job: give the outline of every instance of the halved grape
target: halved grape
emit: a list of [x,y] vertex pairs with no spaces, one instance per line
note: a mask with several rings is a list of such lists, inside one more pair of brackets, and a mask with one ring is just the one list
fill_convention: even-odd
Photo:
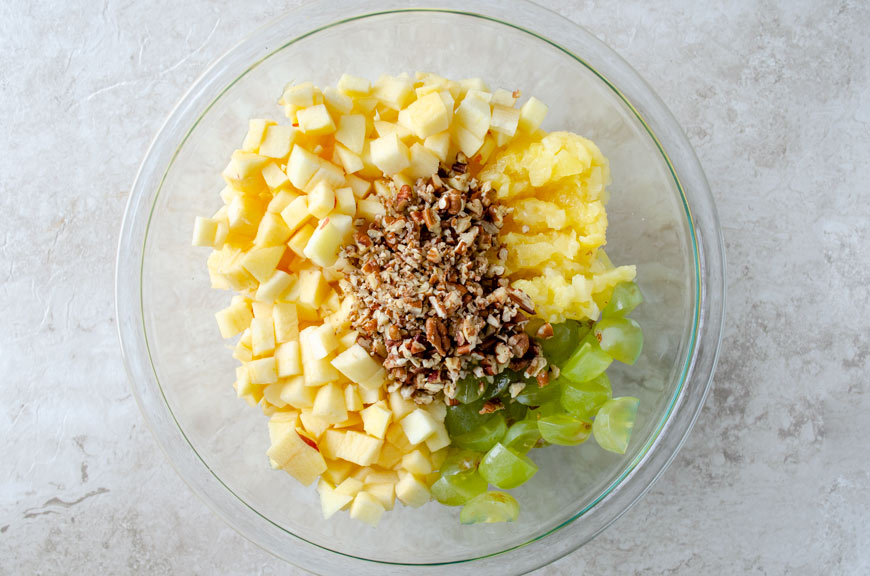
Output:
[[509,522],[513,522],[518,518],[519,510],[519,504],[511,495],[501,492],[491,491],[477,496],[464,505],[460,513],[460,523],[465,524]]
[[494,377],[492,382],[487,388],[482,396],[484,400],[487,400],[498,396],[505,392],[511,383],[524,381],[521,375],[513,371],[506,369]]
[[594,334],[590,333],[567,361],[561,368],[560,377],[575,382],[586,382],[603,373],[612,362],[613,358],[602,350]]
[[431,486],[431,493],[438,502],[450,506],[458,506],[487,491],[488,484],[475,469],[450,475],[443,475]]
[[456,388],[455,398],[463,404],[468,404],[473,402],[482,397],[486,389],[486,382],[472,375],[470,375],[457,381]]
[[565,412],[558,399],[547,402],[535,408],[529,410],[526,419],[536,421],[544,417]]
[[493,414],[479,414],[485,402],[481,399],[468,404],[460,404],[448,407],[445,418],[445,425],[451,437],[463,434],[472,430],[480,426],[492,418]]
[[526,456],[508,448],[498,442],[484,457],[478,468],[480,475],[490,483],[500,488],[507,489],[516,487],[526,482],[537,472],[538,467]]
[[602,350],[616,360],[628,364],[634,364],[641,352],[643,343],[643,335],[639,325],[633,319],[616,317],[617,318],[606,318],[598,322],[594,328],[594,334],[599,343]]
[[495,413],[493,417],[477,428],[463,434],[452,437],[452,443],[461,448],[485,452],[491,448],[503,438],[507,430],[505,418],[503,413],[500,411]]
[[509,423],[519,421],[524,419],[529,408],[513,399],[507,397],[503,399],[505,407],[505,415],[506,419]]
[[464,449],[453,446],[448,449],[448,454],[441,466],[440,470],[441,476],[446,476],[476,470],[482,458],[482,453]]
[[593,434],[597,442],[603,449],[624,455],[630,441],[631,435],[635,422],[639,399],[632,397],[618,397],[607,401],[599,410],[593,423]]
[[561,404],[570,414],[578,419],[591,422],[601,405],[612,397],[612,391],[609,379],[605,372],[587,382],[575,383],[566,381],[562,386]]
[[525,454],[532,449],[541,437],[536,421],[530,420],[520,420],[511,425],[502,441],[506,447],[515,451],[520,454]]
[[577,445],[585,441],[589,437],[592,426],[589,422],[585,422],[567,414],[556,414],[544,417],[538,420],[538,428],[544,440],[552,444],[570,446]]
[[581,340],[589,331],[589,326],[574,320],[567,320],[565,322],[553,325],[553,336],[548,339],[540,341],[543,352],[548,361],[553,364],[560,365],[568,359],[577,347]]
[[624,282],[616,285],[613,290],[611,297],[609,301],[602,312],[602,317],[619,317],[627,315],[643,302],[643,297],[637,285],[633,282]]
[[543,387],[539,387],[537,382],[529,383],[519,394],[515,399],[516,402],[528,406],[539,406],[548,402],[559,399],[561,392],[561,388],[557,379]]

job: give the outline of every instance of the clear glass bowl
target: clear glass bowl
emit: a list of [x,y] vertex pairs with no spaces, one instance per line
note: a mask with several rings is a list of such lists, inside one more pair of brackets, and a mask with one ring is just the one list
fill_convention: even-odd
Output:
[[[122,348],[135,396],[158,442],[185,481],[232,527],[270,552],[314,572],[336,574],[519,574],[543,565],[578,548],[610,524],[648,489],[676,454],[698,414],[711,381],[720,340],[724,308],[724,257],[716,211],[703,172],[681,129],[654,93],[625,62],[581,27],[528,2],[438,0],[422,8],[409,8],[401,1],[316,2],[281,17],[242,42],[210,68],[185,95],[154,140],[135,181],[123,224],[117,261],[116,302]],[[523,507],[518,523],[461,527],[457,510],[433,503],[416,510],[397,506],[374,530],[349,520],[345,514],[324,522],[313,487],[303,488],[287,475],[271,471],[264,453],[269,438],[263,415],[236,398],[232,388],[234,361],[216,329],[213,312],[226,305],[231,295],[211,290],[205,264],[207,251],[189,246],[194,216],[210,214],[219,207],[220,171],[246,131],[248,118],[282,115],[275,101],[288,80],[332,84],[345,71],[366,77],[427,70],[452,78],[482,76],[492,87],[518,88],[547,102],[551,108],[543,128],[573,130],[593,139],[611,161],[612,177],[607,253],[618,263],[635,263],[646,302],[634,315],[644,328],[647,346],[636,366],[613,366],[612,379],[616,393],[642,399],[633,441],[624,457],[602,451],[592,442],[578,448],[549,447],[534,454],[541,471],[515,494]]]

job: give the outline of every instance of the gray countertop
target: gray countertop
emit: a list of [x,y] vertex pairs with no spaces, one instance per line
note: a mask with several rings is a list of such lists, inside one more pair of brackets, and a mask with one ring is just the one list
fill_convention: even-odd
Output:
[[[706,171],[719,208],[728,255],[728,319],[713,391],[684,449],[648,495],[590,545],[535,574],[870,574],[870,468],[866,452],[870,407],[870,184],[870,3],[826,0],[786,2],[730,2],[712,10],[705,1],[545,2],[611,45],[648,80],[683,125]],[[113,269],[117,235],[130,184],[148,143],[177,99],[209,63],[250,32],[289,6],[282,2],[129,2],[6,2],[0,9],[0,107],[5,135],[0,141],[0,370],[3,378],[0,429],[4,450],[0,472],[0,573],[9,574],[303,574],[243,539],[214,516],[173,471],[147,429],[130,392],[118,350],[113,309]]]

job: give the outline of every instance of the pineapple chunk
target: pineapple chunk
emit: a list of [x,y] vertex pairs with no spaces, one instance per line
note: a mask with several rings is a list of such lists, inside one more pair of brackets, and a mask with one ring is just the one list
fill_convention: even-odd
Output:
[[340,143],[350,151],[357,155],[361,154],[364,148],[366,132],[366,119],[364,115],[360,114],[349,114],[341,117],[339,121],[339,127],[335,135],[335,140]]
[[246,365],[249,375],[252,384],[271,384],[278,380],[276,364],[274,357],[267,357],[253,360]]
[[385,508],[379,499],[376,498],[367,492],[363,491],[358,493],[354,499],[350,509],[350,518],[361,521],[374,527],[378,524],[385,510]]
[[289,405],[297,409],[312,408],[316,394],[316,389],[304,385],[304,379],[301,375],[289,379],[283,386],[280,394],[280,398]]
[[512,137],[516,132],[519,124],[520,116],[520,111],[511,107],[502,106],[497,104],[493,106],[490,128],[493,132],[501,133]]
[[300,196],[290,202],[281,212],[281,216],[291,233],[297,230],[311,217],[308,208],[308,201],[306,197]]
[[275,329],[275,337],[277,343],[282,343],[299,339],[298,316],[295,304],[288,302],[275,302],[272,313]]
[[396,496],[404,505],[415,508],[419,507],[427,503],[430,499],[431,495],[429,490],[425,483],[418,479],[415,475],[409,473],[403,476],[395,486]]
[[348,184],[352,189],[355,197],[359,199],[365,198],[368,194],[371,188],[371,183],[369,181],[354,175],[348,175],[346,179]]
[[414,143],[410,149],[410,165],[407,171],[409,177],[414,180],[418,178],[428,178],[437,172],[439,164],[439,158],[420,143]]
[[427,137],[423,143],[424,146],[437,157],[439,161],[444,162],[447,160],[448,153],[450,145],[450,134],[447,130]]
[[254,356],[262,356],[274,352],[275,348],[275,335],[273,322],[271,316],[263,318],[255,317],[251,323],[252,351]]
[[297,135],[297,130],[291,126],[285,126],[271,125],[266,128],[264,138],[259,147],[259,155],[277,159],[286,158],[290,153],[292,147]]
[[274,355],[276,362],[278,376],[284,378],[301,374],[302,370],[300,346],[298,341],[288,341],[279,345],[275,350]]
[[303,252],[304,255],[320,266],[327,267],[334,265],[337,260],[340,247],[352,226],[352,218],[345,214],[333,213],[321,220],[308,242]]
[[249,122],[249,128],[242,145],[242,150],[256,153],[265,135],[267,127],[275,124],[274,121],[263,119],[251,119]]
[[418,449],[405,454],[402,459],[402,467],[413,474],[421,476],[428,474],[432,471],[432,465],[429,459]]
[[299,145],[295,145],[292,150],[289,157],[286,173],[293,186],[300,190],[304,190],[309,181],[320,168],[321,160],[319,157],[305,149]]
[[254,242],[255,246],[280,246],[287,242],[292,233],[281,216],[267,211],[260,222]]
[[192,243],[193,246],[215,246],[218,229],[219,221],[215,219],[208,218],[196,217],[194,225],[194,229]]
[[254,194],[258,193],[266,187],[262,174],[262,170],[268,162],[268,158],[242,150],[237,150],[231,155],[231,160],[222,173],[225,181],[233,187],[245,193]]
[[548,106],[533,96],[520,108],[520,116],[518,124],[519,129],[527,134],[531,134],[540,127],[548,111]]
[[371,142],[371,156],[373,164],[385,174],[390,175],[400,172],[410,165],[410,156],[408,148],[395,133],[390,135],[379,138]]
[[369,94],[371,90],[370,82],[367,79],[361,78],[347,74],[342,74],[338,82],[338,89],[347,94],[353,96],[364,96]]
[[336,493],[335,489],[326,480],[321,479],[318,484],[317,488],[321,501],[321,509],[324,519],[328,519],[348,504],[353,500],[353,496],[341,493]]
[[410,126],[408,126],[418,138],[422,140],[437,133],[447,130],[449,124],[449,120],[445,104],[438,93],[433,92],[418,99],[406,108]]
[[360,156],[338,143],[336,143],[334,151],[335,155],[333,161],[338,160],[347,175],[363,170],[364,164]]
[[308,334],[307,341],[309,352],[315,360],[325,358],[338,347],[338,340],[330,324],[326,323],[312,329]]
[[367,434],[380,439],[384,439],[393,415],[384,402],[378,402],[362,410],[360,413],[362,417],[364,430]]
[[235,303],[230,306],[216,313],[215,315],[221,334],[223,338],[229,338],[247,329],[253,318],[252,312],[247,304]]
[[301,109],[296,112],[296,116],[300,131],[308,135],[324,135],[333,133],[337,130],[332,118],[324,104],[319,104],[307,108]]
[[305,247],[316,229],[314,223],[307,223],[293,235],[288,243],[288,247],[298,256],[305,259],[304,252]]
[[277,300],[282,294],[290,288],[294,281],[294,277],[281,270],[275,270],[266,282],[261,283],[257,289],[255,299],[259,301],[268,302]]
[[405,434],[411,444],[416,445],[424,441],[435,433],[438,424],[429,413],[422,409],[417,408],[413,411],[401,419],[400,423]]
[[356,199],[352,187],[344,187],[335,190],[336,202],[336,212],[353,217],[356,213]]
[[319,219],[323,218],[332,211],[335,206],[335,195],[332,187],[326,180],[322,180],[309,192],[308,199],[308,209],[309,213]]
[[355,344],[338,355],[332,361],[332,365],[347,378],[358,384],[365,382],[382,369],[382,365],[373,359],[364,348],[358,344]]

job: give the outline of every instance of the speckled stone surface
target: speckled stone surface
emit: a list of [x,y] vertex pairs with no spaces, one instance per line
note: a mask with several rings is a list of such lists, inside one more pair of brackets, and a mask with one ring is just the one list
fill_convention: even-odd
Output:
[[[728,252],[728,321],[716,383],[691,437],[669,470],[640,503],[588,546],[535,574],[870,574],[870,468],[866,452],[870,407],[870,272],[870,3],[853,1],[742,1],[711,8],[706,2],[545,2],[549,7],[582,24],[626,58],[670,106],[696,148],[718,204]],[[0,574],[303,574],[239,537],[196,499],[168,464],[145,426],[129,390],[120,358],[113,317],[113,264],[118,231],[128,189],[148,143],[177,99],[211,60],[293,3],[208,1],[104,2],[7,2],[0,4],[0,224],[0,372],[3,376],[0,430],[4,453],[0,467]]]

